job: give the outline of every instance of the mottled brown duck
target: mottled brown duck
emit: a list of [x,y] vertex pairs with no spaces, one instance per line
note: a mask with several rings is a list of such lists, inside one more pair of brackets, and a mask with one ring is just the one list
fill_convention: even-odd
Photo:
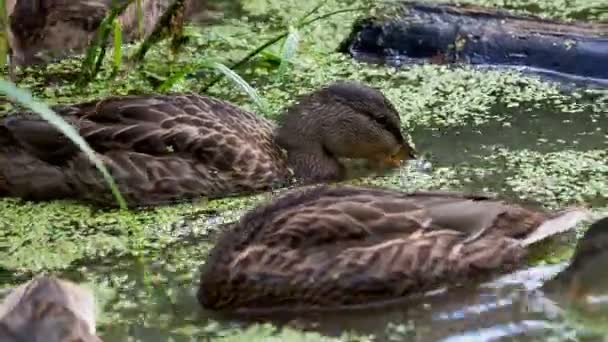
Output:
[[[71,52],[82,52],[88,45],[93,38],[103,19],[108,14],[114,0],[7,0],[6,7],[9,18],[9,40],[13,55],[15,64],[26,65],[48,61],[49,57],[62,57]],[[141,7],[144,14],[143,19],[143,34],[148,35],[172,2],[171,0],[142,0]],[[122,28],[124,40],[129,41],[140,37],[139,33],[138,8],[135,1],[118,17]],[[209,5],[205,0],[186,0],[184,11],[186,16],[192,15],[196,12],[204,12]],[[117,0],[117,4],[124,4],[128,0]]]
[[421,192],[405,193],[386,189],[323,185],[294,191],[247,213],[229,229],[222,233],[203,266],[198,294],[199,301],[204,308],[232,312],[261,312],[283,310],[313,310],[340,309],[382,304],[449,284],[511,270],[521,264],[530,244],[569,229],[588,216],[586,210],[575,208],[554,212],[512,204],[489,196],[451,192]]
[[38,341],[53,342],[102,342],[96,335],[95,318],[95,304],[93,296],[89,291],[71,282],[50,276],[38,276],[15,289],[9,294],[0,307],[0,341],[7,342],[34,342]]
[[[355,81],[338,81],[304,96],[286,110],[279,125],[219,99],[192,94],[146,95],[115,97],[67,106],[57,106],[53,109],[75,127],[109,168],[127,202],[132,206],[163,204],[203,196],[211,198],[261,191],[289,184],[294,176],[303,184],[339,181],[349,176],[341,158],[365,159],[376,168],[393,167],[402,160],[414,157],[413,149],[400,131],[401,121],[395,108],[380,91]],[[18,197],[30,200],[45,200],[63,198],[78,199],[108,205],[116,204],[103,178],[80,150],[48,123],[32,113],[19,113],[8,116],[0,122],[0,196]]]
[[543,286],[543,290],[555,293],[565,294],[568,300],[579,302],[584,302],[589,295],[604,296],[608,293],[608,216],[593,223],[578,242],[569,265],[555,277],[547,282]]

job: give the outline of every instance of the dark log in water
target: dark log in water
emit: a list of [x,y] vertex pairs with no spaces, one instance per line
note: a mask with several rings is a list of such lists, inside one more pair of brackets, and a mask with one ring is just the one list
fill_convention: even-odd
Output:
[[608,85],[608,24],[572,23],[554,21],[532,16],[515,15],[502,10],[465,5],[431,4],[404,2],[378,16],[361,19],[355,23],[351,34],[340,46],[339,51],[349,53],[357,59],[368,61],[381,61],[393,65],[424,62],[447,63],[463,63],[492,66],[518,66],[546,74],[599,82]]

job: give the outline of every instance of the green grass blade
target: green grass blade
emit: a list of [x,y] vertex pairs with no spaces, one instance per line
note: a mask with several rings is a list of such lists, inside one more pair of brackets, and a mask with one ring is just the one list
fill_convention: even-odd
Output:
[[1,28],[0,37],[0,67],[6,66],[8,61],[8,51],[9,47],[8,38],[9,27],[8,16],[6,10],[6,0],[0,0],[0,30]]
[[286,38],[283,46],[281,56],[281,60],[278,71],[278,76],[282,77],[286,71],[292,59],[296,53],[299,45],[300,38],[299,31],[293,27],[289,27],[289,33]]
[[250,98],[254,101],[261,111],[265,113],[267,108],[263,100],[259,95],[256,90],[252,87],[242,78],[235,72],[225,65],[221,63],[217,62],[211,62],[206,65],[211,68],[221,73],[231,81],[237,85],[245,91]]
[[136,0],[136,6],[137,24],[139,36],[139,38],[143,38],[145,35],[144,17],[144,13],[142,4],[142,0]]
[[191,68],[185,68],[176,72],[175,72],[156,88],[156,90],[163,92],[168,90],[172,88],[174,84],[185,79],[188,74],[191,73]]
[[320,9],[320,8],[324,6],[325,2],[321,2],[318,4],[312,9],[308,12],[302,17],[298,20],[298,24],[301,24],[312,15],[319,11]]
[[112,26],[113,21],[121,15],[135,0],[128,0],[120,5],[115,1],[112,2],[113,6],[107,15],[103,19],[98,28],[86,51],[84,59],[81,66],[81,76],[78,82],[79,86],[83,86],[95,77],[100,68],[102,62],[105,55],[105,49]]
[[[230,66],[233,69],[237,69],[242,66],[264,50],[284,38],[288,36],[289,32],[287,31],[276,36],[254,49],[241,59]],[[300,22],[296,27],[301,28],[311,24],[317,21],[322,20],[335,15],[343,13],[369,10],[371,6],[366,7],[360,7],[343,9],[334,11]],[[213,79],[201,89],[201,92],[205,92],[222,79],[223,75]],[[312,10],[311,14],[315,13]]]
[[118,72],[121,66],[122,60],[122,28],[119,20],[115,19],[113,22],[113,61],[114,73]]
[[54,112],[50,107],[43,103],[35,100],[29,92],[18,88],[11,82],[0,79],[0,91],[10,97],[34,111],[60,131],[80,148],[95,165],[102,174],[109,186],[121,209],[127,209],[126,202],[120,193],[117,186],[112,177],[101,160],[95,154],[95,153],[88,143],[81,137],[74,127],[73,127]]

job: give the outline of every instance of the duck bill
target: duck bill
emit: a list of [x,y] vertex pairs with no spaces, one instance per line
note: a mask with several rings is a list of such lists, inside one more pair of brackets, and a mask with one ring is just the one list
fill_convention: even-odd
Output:
[[400,166],[402,162],[408,160],[413,159],[417,159],[417,153],[412,147],[407,144],[403,144],[396,155],[388,156],[382,161],[387,165],[398,167]]

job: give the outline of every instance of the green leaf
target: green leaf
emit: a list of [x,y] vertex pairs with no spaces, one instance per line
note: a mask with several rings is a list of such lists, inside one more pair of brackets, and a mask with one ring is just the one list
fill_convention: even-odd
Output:
[[1,92],[21,103],[40,115],[45,120],[51,124],[60,131],[80,148],[95,165],[103,175],[118,203],[121,209],[127,209],[126,202],[120,193],[116,184],[110,174],[105,167],[102,161],[96,156],[94,151],[72,126],[55,113],[50,107],[43,103],[35,100],[28,91],[20,89],[11,82],[0,79],[0,92]]
[[122,60],[122,28],[120,23],[117,18],[113,22],[113,51],[114,73],[118,72],[121,66]]
[[282,49],[281,56],[281,62],[279,67],[278,72],[279,77],[282,77],[286,71],[289,63],[291,62],[291,60],[295,55],[299,44],[300,38],[299,31],[293,27],[289,27],[289,33],[286,38]]
[[184,68],[180,70],[177,70],[179,71],[173,73],[162,83],[155,89],[159,91],[163,92],[168,90],[172,88],[174,84],[186,78],[187,75],[191,72],[191,68]]
[[308,12],[302,17],[298,20],[298,26],[304,23],[304,21],[317,12],[323,5],[324,7],[325,2],[319,2],[315,7]]
[[256,90],[252,87],[242,78],[235,72],[231,69],[225,65],[221,63],[213,61],[205,63],[207,67],[215,70],[221,73],[231,81],[237,85],[244,90],[247,94],[256,104],[262,112],[266,112],[267,107],[263,99],[259,95]]
[[142,4],[142,0],[136,0],[136,6],[137,24],[138,30],[140,37],[144,37],[145,33],[144,17],[144,13]]
[[113,6],[109,13],[104,17],[97,30],[95,36],[91,41],[85,55],[81,68],[82,73],[78,82],[79,86],[83,86],[95,77],[99,70],[105,54],[105,48],[114,20],[120,16],[131,4],[134,0],[129,0],[120,5],[115,0],[112,2]]

